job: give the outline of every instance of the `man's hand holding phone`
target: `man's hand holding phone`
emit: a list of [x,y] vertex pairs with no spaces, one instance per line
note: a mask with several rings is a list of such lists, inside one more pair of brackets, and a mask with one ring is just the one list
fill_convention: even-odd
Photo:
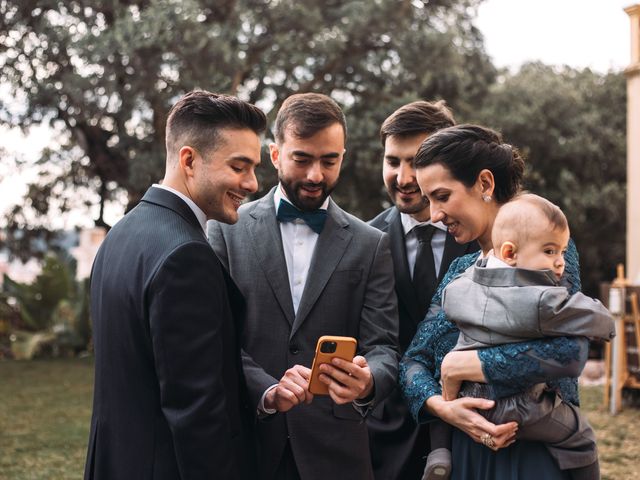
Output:
[[309,392],[309,381],[311,374],[311,370],[301,365],[296,365],[287,370],[277,385],[269,390],[264,397],[264,406],[268,409],[274,409],[279,412],[285,412],[302,403],[309,404],[313,399],[313,394]]
[[336,404],[344,404],[353,402],[355,400],[367,398],[373,392],[374,384],[372,375],[366,359],[362,356],[355,356],[351,362],[337,357],[333,358],[330,363],[324,363],[319,366],[319,370],[321,374],[319,377],[320,381],[327,385],[329,395]]

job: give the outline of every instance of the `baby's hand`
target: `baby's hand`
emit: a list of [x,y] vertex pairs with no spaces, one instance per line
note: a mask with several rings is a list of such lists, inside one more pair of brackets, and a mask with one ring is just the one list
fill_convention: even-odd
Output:
[[456,399],[460,390],[462,381],[455,380],[450,377],[443,381],[441,380],[442,391],[442,395],[445,401],[450,401]]
[[449,401],[457,399],[463,380],[484,383],[485,381],[477,351],[473,350],[466,351],[450,351],[444,358],[441,364],[441,380],[443,395],[443,399]]

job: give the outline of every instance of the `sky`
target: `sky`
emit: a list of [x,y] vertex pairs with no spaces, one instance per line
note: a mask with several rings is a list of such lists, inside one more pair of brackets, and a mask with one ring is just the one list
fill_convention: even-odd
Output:
[[485,37],[485,46],[495,65],[502,67],[517,67],[526,61],[539,60],[547,64],[568,65],[579,68],[588,67],[603,73],[611,69],[620,70],[628,65],[630,58],[630,21],[623,8],[639,2],[631,0],[488,0],[480,6],[476,24]]
[[[640,1],[635,0],[486,0],[479,8],[476,24],[485,37],[485,48],[497,67],[508,67],[515,71],[523,62],[538,60],[547,64],[568,65],[577,68],[587,67],[600,72],[623,69],[628,65],[630,57],[630,21],[623,8]],[[37,158],[40,151],[56,138],[48,128],[35,128],[27,137],[18,130],[8,130],[0,125],[0,146],[10,153],[17,152],[26,159]],[[18,179],[4,160],[0,165],[0,215],[26,191],[25,182],[34,172],[25,171]],[[92,220],[77,216],[59,220],[58,228],[69,228],[76,224],[89,226]],[[107,222],[113,223],[122,212],[107,212]],[[0,84],[0,94],[5,89]]]

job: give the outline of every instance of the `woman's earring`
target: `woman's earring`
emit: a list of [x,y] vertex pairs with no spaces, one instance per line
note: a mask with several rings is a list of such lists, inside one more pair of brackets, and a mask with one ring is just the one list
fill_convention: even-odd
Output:
[[489,203],[492,199],[493,198],[489,195],[483,194],[482,197],[483,201],[487,203]]

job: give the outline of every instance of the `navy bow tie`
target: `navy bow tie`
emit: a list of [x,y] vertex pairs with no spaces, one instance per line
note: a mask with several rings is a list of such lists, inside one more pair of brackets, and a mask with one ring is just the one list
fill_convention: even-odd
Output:
[[299,218],[303,220],[315,233],[319,234],[322,232],[327,216],[327,211],[322,209],[318,209],[311,211],[302,211],[286,201],[281,199],[277,211],[277,220],[281,222],[292,222]]

